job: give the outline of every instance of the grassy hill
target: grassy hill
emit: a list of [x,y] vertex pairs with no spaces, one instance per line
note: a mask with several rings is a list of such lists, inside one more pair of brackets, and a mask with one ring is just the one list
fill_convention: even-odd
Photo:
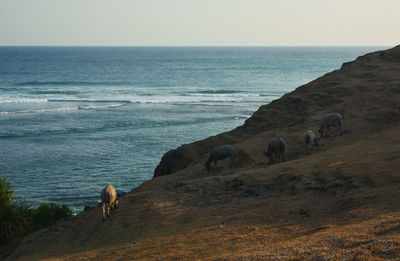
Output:
[[[155,172],[155,177],[121,198],[119,209],[113,211],[110,221],[102,222],[100,207],[91,209],[26,237],[7,260],[145,260],[255,260],[350,259],[359,260],[400,258],[400,124],[400,46],[388,50],[371,53],[345,64],[338,70],[331,72],[260,108],[241,126],[231,131],[172,150],[164,156]],[[342,114],[344,135],[322,139],[320,147],[314,148],[312,154],[307,156],[303,142],[304,131],[312,128],[316,134],[322,116],[333,111]],[[234,144],[236,156],[233,166],[229,167],[229,160],[219,162],[217,170],[205,171],[204,163],[211,148],[223,144]],[[264,155],[269,139],[282,136],[287,142],[286,162],[268,165],[268,160]]]

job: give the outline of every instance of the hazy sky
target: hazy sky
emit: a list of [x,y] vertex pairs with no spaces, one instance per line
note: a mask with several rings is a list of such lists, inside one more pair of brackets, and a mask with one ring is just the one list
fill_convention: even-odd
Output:
[[0,0],[0,45],[385,45],[390,46],[400,44],[400,0],[250,0]]

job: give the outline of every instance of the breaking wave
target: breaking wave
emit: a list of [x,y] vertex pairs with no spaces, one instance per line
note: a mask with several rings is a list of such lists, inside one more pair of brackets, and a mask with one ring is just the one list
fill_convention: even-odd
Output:
[[15,114],[36,113],[55,112],[74,111],[81,110],[102,109],[117,107],[123,106],[127,104],[125,103],[121,103],[123,104],[117,104],[97,105],[85,105],[73,107],[52,108],[39,109],[25,110],[6,111],[0,112],[0,114],[4,115],[11,114]]
[[209,90],[202,90],[197,92],[200,94],[228,94],[241,93],[241,91],[229,90],[222,89],[216,90],[213,89]]
[[259,94],[251,93],[233,92],[224,92],[226,93],[218,92],[213,93],[211,92],[200,92],[196,93],[192,93],[184,94],[184,96],[203,97],[210,97],[223,98],[225,97],[230,98],[228,97],[237,98],[257,97],[262,96]]
[[7,97],[9,98],[0,98],[0,104],[11,103],[45,103],[49,101],[47,99],[39,98],[11,98]]
[[67,90],[33,90],[32,93],[37,94],[44,95],[48,94],[67,95],[75,95],[80,93],[79,91]]
[[14,114],[31,113],[36,113],[49,112],[66,111],[70,111],[79,109],[77,108],[54,108],[52,109],[46,109],[30,110],[26,110],[8,111],[0,112],[0,114]]
[[99,82],[83,81],[27,81],[25,82],[19,82],[12,85],[15,86],[119,86],[128,85],[132,84],[130,82],[122,81]]
[[131,104],[166,104],[185,105],[208,106],[238,106],[254,102],[259,103],[261,99],[265,101],[267,98],[259,94],[235,91],[223,90],[212,90],[198,91],[190,93],[181,93],[173,94],[171,93],[163,95],[138,94],[119,95],[102,93],[101,95],[94,93],[86,98],[72,98],[67,94],[73,94],[73,92],[65,90],[66,91],[45,91],[42,93],[51,94],[61,94],[54,97],[41,98],[27,97],[16,97],[10,96],[0,97],[0,114],[42,113],[47,112],[55,112],[102,109],[113,108]]

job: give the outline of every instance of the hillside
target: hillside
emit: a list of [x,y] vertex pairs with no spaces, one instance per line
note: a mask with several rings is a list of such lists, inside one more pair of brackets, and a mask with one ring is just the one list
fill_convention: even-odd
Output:
[[[183,259],[219,260],[318,259],[350,259],[361,260],[393,258],[400,259],[400,170],[400,46],[388,50],[371,53],[345,64],[338,70],[331,72],[260,108],[241,126],[229,132],[186,145],[166,153],[155,171],[155,177],[121,198],[119,208],[113,212],[110,220],[102,223],[100,207],[85,211],[73,218],[59,222],[49,228],[27,236],[6,260],[154,260]],[[316,134],[322,116],[332,112],[342,113],[344,135],[322,139],[320,147],[314,148],[311,156],[304,153],[303,132],[312,128]],[[220,162],[216,170],[207,173],[203,165],[211,148],[228,143],[234,145],[236,156],[233,166],[229,168],[229,160]],[[278,136],[287,141],[286,162],[269,165],[263,153],[269,140]]]

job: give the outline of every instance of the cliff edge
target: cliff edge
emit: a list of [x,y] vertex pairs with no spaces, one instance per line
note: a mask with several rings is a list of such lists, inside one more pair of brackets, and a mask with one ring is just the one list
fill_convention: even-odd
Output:
[[[273,130],[278,130],[290,127],[317,128],[320,118],[326,113],[334,111],[340,113],[348,120],[365,116],[365,112],[373,110],[374,101],[373,93],[366,95],[365,92],[373,92],[378,90],[368,90],[372,88],[382,88],[380,92],[390,87],[384,84],[392,84],[396,89],[394,77],[400,62],[400,47],[398,46],[390,50],[371,53],[358,58],[352,62],[344,63],[340,69],[327,74],[266,105],[261,106],[244,124],[231,131],[190,144],[186,144],[165,154],[154,171],[154,177],[173,174],[200,160],[214,147],[228,143],[235,144],[260,133]],[[379,96],[389,95],[398,92],[392,88],[392,92],[379,94]],[[390,110],[396,112],[396,103]]]

